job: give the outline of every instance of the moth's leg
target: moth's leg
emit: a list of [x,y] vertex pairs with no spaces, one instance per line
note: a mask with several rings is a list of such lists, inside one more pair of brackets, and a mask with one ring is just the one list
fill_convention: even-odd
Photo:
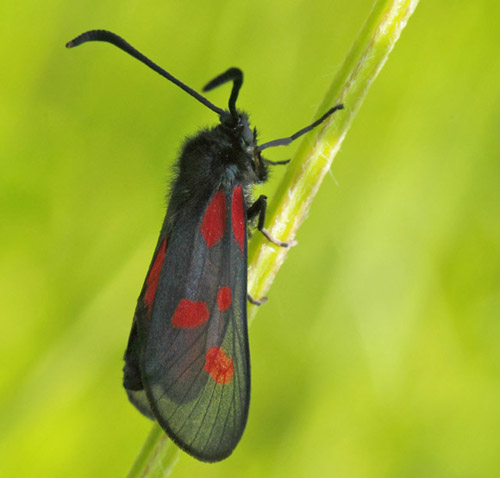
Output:
[[294,240],[286,242],[280,241],[272,237],[269,232],[264,226],[265,222],[265,218],[267,206],[267,196],[261,195],[250,207],[247,211],[247,216],[249,220],[250,220],[258,216],[258,220],[257,229],[271,242],[276,245],[280,247],[290,247],[294,246],[298,244],[298,242]]
[[276,161],[266,160],[268,159],[263,159],[263,162],[268,165],[272,166],[281,165],[285,165],[289,163],[290,163],[291,160],[290,159],[286,160]]
[[255,305],[260,306],[266,303],[268,299],[267,297],[263,297],[262,299],[255,299],[249,294],[247,294],[247,298],[250,303]]

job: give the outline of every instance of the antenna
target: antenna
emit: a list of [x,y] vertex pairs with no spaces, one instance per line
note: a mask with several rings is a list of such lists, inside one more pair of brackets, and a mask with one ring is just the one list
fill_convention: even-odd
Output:
[[344,109],[344,105],[340,104],[335,106],[326,112],[322,117],[315,121],[311,124],[300,130],[291,136],[270,141],[258,146],[259,151],[272,147],[289,145],[290,143],[306,133],[310,131],[327,119],[331,115],[336,111]]
[[229,105],[229,109],[233,118],[237,118],[236,105],[235,107],[238,94],[243,82],[243,73],[239,68],[232,67],[225,72],[219,75],[206,84],[202,91],[207,92],[229,81],[233,81],[233,86],[230,97],[228,105]]
[[[91,30],[80,35],[66,44],[66,48],[71,48],[90,41],[99,41],[111,43],[145,64],[165,78],[172,82],[210,109],[220,115],[225,111],[216,106],[203,96],[179,80],[138,51],[121,37],[107,30]],[[237,79],[234,79],[233,93],[231,94],[230,105],[236,87]],[[239,86],[241,86],[242,74],[241,79]],[[227,73],[234,69],[229,69]],[[229,81],[232,77],[224,81]]]

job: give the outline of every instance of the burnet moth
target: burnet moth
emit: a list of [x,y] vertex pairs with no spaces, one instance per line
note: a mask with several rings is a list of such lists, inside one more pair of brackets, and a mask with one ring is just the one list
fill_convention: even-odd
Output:
[[130,400],[140,412],[159,423],[168,436],[181,448],[199,460],[210,462],[222,460],[230,455],[241,438],[247,421],[250,395],[250,370],[246,304],[247,300],[247,251],[248,223],[256,222],[257,229],[276,245],[286,247],[292,244],[274,240],[264,228],[266,197],[261,195],[254,203],[251,196],[252,186],[267,181],[269,166],[285,164],[289,161],[273,162],[262,157],[261,152],[268,148],[289,144],[321,123],[343,105],[334,106],[319,119],[291,136],[258,145],[256,129],[251,129],[247,114],[235,108],[244,73],[232,67],[208,83],[202,91],[208,91],[227,82],[233,83],[227,111],[218,107],[147,58],[116,34],[103,30],[93,30],[80,35],[66,45],[69,49],[89,41],[109,42],[144,63],[219,115],[220,123],[185,140],[175,170],[176,176],[171,185],[167,210],[153,258],[138,300],[125,357],[123,384]]

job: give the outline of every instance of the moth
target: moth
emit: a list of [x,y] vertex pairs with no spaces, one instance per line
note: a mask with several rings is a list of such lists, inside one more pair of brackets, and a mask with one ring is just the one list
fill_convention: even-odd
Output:
[[185,140],[175,167],[175,178],[171,184],[167,211],[149,269],[137,303],[125,357],[123,384],[130,400],[141,413],[157,422],[178,446],[199,460],[210,462],[222,460],[230,455],[240,440],[247,422],[250,397],[250,367],[247,322],[247,299],[258,304],[247,293],[247,251],[248,225],[256,222],[257,229],[277,246],[288,247],[290,243],[275,241],[265,227],[266,197],[261,195],[256,201],[252,201],[252,187],[267,180],[270,166],[285,164],[289,161],[270,161],[261,155],[265,149],[289,144],[318,125],[343,106],[338,105],[330,109],[319,119],[289,137],[258,144],[256,129],[251,128],[247,114],[236,108],[236,101],[243,82],[243,72],[237,68],[230,68],[207,84],[204,92],[231,81],[232,87],[227,109],[222,109],[154,63],[116,34],[105,30],[91,30],[80,35],[66,45],[68,49],[90,41],[109,42],[142,62],[181,88],[219,116],[219,124]]

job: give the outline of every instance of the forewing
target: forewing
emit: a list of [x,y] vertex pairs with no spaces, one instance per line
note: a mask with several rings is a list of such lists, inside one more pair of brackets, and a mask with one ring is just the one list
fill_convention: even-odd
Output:
[[[142,290],[137,303],[132,326],[127,347],[124,358],[125,362],[123,384],[129,399],[139,411],[149,418],[154,419],[152,411],[143,386],[140,367],[140,358],[142,355],[144,338],[147,334],[154,300],[158,286],[160,275],[162,270],[165,257],[167,243],[166,236],[162,233],[159,240]],[[142,332],[141,337],[138,331]]]
[[248,414],[250,383],[248,342],[246,315],[247,278],[246,215],[241,185],[228,192],[219,189],[198,211],[182,210],[170,235],[141,355],[141,378],[154,415],[175,442],[194,456],[205,461],[215,461],[228,457],[242,436]]

